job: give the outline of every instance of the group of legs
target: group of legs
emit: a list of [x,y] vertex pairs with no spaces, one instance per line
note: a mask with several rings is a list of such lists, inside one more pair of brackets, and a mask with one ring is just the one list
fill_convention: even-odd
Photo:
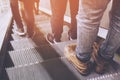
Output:
[[[33,0],[28,0],[30,1],[24,0],[20,0],[23,5],[22,4],[23,10],[22,14],[23,12],[23,17],[25,21],[25,23],[27,27],[27,33],[25,33],[24,27],[20,13],[19,7],[18,0],[10,0],[10,4],[13,16],[14,19],[17,25],[17,29],[15,31],[18,35],[23,36],[21,35],[26,35],[26,34],[30,37],[34,35],[35,32],[34,31],[35,24],[34,15],[34,8],[35,10],[35,12],[38,13],[38,5],[39,3],[37,4],[37,8],[36,10],[35,7],[35,1]],[[39,2],[39,0],[35,0],[38,1]]]
[[52,13],[51,19],[51,23],[52,33],[49,33],[47,36],[47,40],[51,43],[56,43],[61,41],[61,36],[63,31],[63,27],[64,17],[67,5],[67,2],[69,1],[70,6],[71,20],[71,25],[68,33],[69,39],[77,39],[77,24],[76,17],[78,10],[78,5],[79,7],[78,3],[79,5],[79,0],[62,0],[63,1],[59,0],[50,0]]
[[110,14],[110,21],[109,28],[107,36],[105,40],[101,45],[102,46],[97,46],[94,43],[96,39],[100,23],[100,21],[107,6],[110,1],[111,0],[79,0],[79,9],[78,13],[76,17],[77,17],[77,45],[73,44],[69,44],[69,45],[65,47],[66,54],[73,54],[76,56],[68,57],[67,57],[79,70],[81,74],[86,75],[90,72],[90,59],[93,58],[95,65],[95,70],[96,72],[101,74],[105,72],[108,64],[112,61],[113,61],[114,54],[118,49],[120,46],[120,4],[119,6],[120,0],[113,0],[112,7]]
[[[120,0],[113,0],[112,11],[111,9],[110,18],[110,22],[109,29],[106,40],[103,43],[100,47],[96,47],[94,44],[94,43],[96,39],[99,27],[100,21],[107,6],[110,1],[111,0],[69,0],[70,3],[71,20],[71,24],[70,29],[68,33],[69,37],[69,39],[77,39],[77,45],[69,44],[71,45],[66,46],[65,50],[67,54],[73,53],[71,54],[75,53],[75,56],[69,57],[68,58],[79,70],[81,74],[85,75],[89,73],[90,69],[90,64],[91,54],[95,64],[95,69],[97,73],[103,73],[105,70],[106,64],[110,63],[113,60],[114,54],[116,51],[120,46],[120,4],[119,6]],[[67,2],[68,0],[50,0],[51,4],[52,13],[51,22],[52,33],[47,35],[47,40],[52,43],[60,42],[61,40],[61,35],[63,31],[63,24],[64,16],[66,8]],[[23,1],[24,5],[25,13],[27,24],[28,29],[27,29],[29,34],[32,34],[34,30],[31,29],[34,29],[34,16],[33,11],[32,9],[34,8],[32,0],[29,0],[29,4],[27,4],[27,0]],[[20,17],[18,9],[17,11],[18,5],[18,3],[16,7],[15,4],[19,2],[16,0],[10,0],[11,2],[11,7],[14,7],[15,8],[15,12],[12,8],[12,11],[18,27],[19,28],[23,31],[23,25],[21,19],[19,19]],[[12,4],[13,2],[14,4],[14,5]],[[79,10],[78,8],[79,5]],[[77,16],[77,21],[76,19]],[[94,49],[96,48],[97,50]]]

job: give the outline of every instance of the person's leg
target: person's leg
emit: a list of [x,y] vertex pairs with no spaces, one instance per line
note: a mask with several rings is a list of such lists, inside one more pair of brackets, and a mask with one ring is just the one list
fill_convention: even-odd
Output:
[[40,0],[37,0],[36,3],[37,14],[38,12],[39,14],[39,8]]
[[77,17],[77,46],[74,44],[70,44],[65,47],[65,54],[68,60],[72,62],[72,65],[73,63],[76,69],[77,67],[77,69],[82,75],[86,75],[89,74],[90,70],[90,59],[92,51],[93,44],[96,39],[101,18],[102,18],[104,10],[106,9],[107,5],[110,0],[103,0],[105,1],[97,0],[79,0],[79,9]]
[[79,0],[69,0],[70,4],[70,8],[71,18],[71,24],[70,28],[69,33],[68,33],[70,38],[75,39],[77,39],[77,23],[76,16],[78,12],[79,2]]
[[39,4],[40,0],[35,0],[34,3],[34,8],[35,14],[38,14],[39,12]]
[[28,0],[30,1],[25,0],[23,1],[24,7],[25,19],[27,27],[27,32],[30,37],[33,36],[34,32],[35,23],[34,16],[34,11],[33,13],[34,5],[34,0]]
[[13,18],[14,18],[17,25],[18,30],[22,33],[19,34],[24,33],[24,30],[21,18],[18,5],[18,0],[10,0],[11,12],[12,10]]
[[76,55],[79,60],[83,62],[89,61],[91,56],[93,44],[96,39],[99,27],[100,21],[107,6],[110,0],[103,0],[105,1],[97,0],[80,0],[79,5],[79,9],[77,17],[77,42]]
[[51,4],[52,13],[51,22],[52,33],[53,33],[55,40],[59,42],[61,37],[61,35],[63,31],[63,26],[64,16],[66,8],[67,0],[50,0]]
[[[120,46],[120,4],[119,6],[120,0],[114,0],[113,3],[112,10],[111,11],[110,26],[107,36],[105,41],[100,47],[98,53],[98,57],[107,62],[111,61],[113,59],[114,55],[114,54]],[[100,64],[100,59],[97,64],[97,66],[101,68],[101,65],[104,69],[104,64],[101,62]],[[98,71],[99,73],[99,70]]]

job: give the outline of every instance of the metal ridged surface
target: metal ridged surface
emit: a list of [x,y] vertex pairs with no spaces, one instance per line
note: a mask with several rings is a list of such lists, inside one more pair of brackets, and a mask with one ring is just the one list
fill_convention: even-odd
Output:
[[53,59],[55,60],[50,60],[45,62],[32,65],[24,67],[14,68],[8,68],[7,71],[8,75],[10,80],[79,80],[78,78],[74,73],[74,71],[70,70],[67,66],[63,61],[60,60],[62,59]]
[[25,39],[15,40],[10,42],[14,50],[17,50],[24,49],[37,47],[35,43],[29,38],[23,38]]
[[30,48],[32,49],[27,49],[14,51],[10,51],[9,53],[13,62],[15,66],[22,66],[20,65],[26,66],[30,64],[34,64],[34,63],[43,61],[42,57],[40,56],[40,52],[39,52],[34,48]]
[[57,55],[57,53],[51,46],[47,45],[43,46],[34,48],[26,49],[13,51],[9,51],[9,53],[13,62],[15,66],[19,66],[23,65],[32,64],[37,62],[41,62],[47,60],[60,57],[58,53]]
[[58,59],[54,59],[40,63],[35,64],[27,66],[12,68],[10,68],[6,69],[10,80],[119,80],[120,76],[120,73],[118,72],[109,72],[103,75],[99,75],[95,73],[91,73],[90,75],[86,76],[79,75],[81,74],[65,59],[67,58],[60,58]]

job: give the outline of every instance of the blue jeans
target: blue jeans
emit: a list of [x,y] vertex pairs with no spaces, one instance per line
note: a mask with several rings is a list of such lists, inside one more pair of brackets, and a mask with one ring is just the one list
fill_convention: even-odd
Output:
[[114,53],[119,49],[120,45],[120,3],[119,5],[120,1],[120,0],[113,0],[113,4],[111,12],[110,27],[107,37],[103,44],[101,46],[99,50],[99,54],[105,59],[107,60],[111,60],[114,56]]
[[[91,55],[92,51],[92,47],[94,42],[96,39],[99,27],[100,21],[107,6],[110,1],[111,0],[79,0],[79,9],[77,17],[77,38],[78,36],[77,43],[76,54],[78,58],[82,61],[86,61],[90,60]],[[103,58],[108,59],[112,59],[115,52],[120,46],[119,47],[120,41],[120,19],[119,21],[120,17],[120,4],[119,6],[120,1],[118,0],[113,0],[113,5],[111,13],[110,23],[110,27],[107,37],[105,41],[101,46],[98,52],[99,52],[99,53]]]
[[[62,32],[63,32],[63,26],[64,16],[66,9],[67,2],[68,0],[50,0],[51,4],[52,13],[51,22],[52,32],[54,35],[55,39],[60,40]],[[71,38],[72,36],[75,37],[76,36],[77,38],[77,26],[76,17],[78,10],[78,8],[79,0],[69,0],[70,3],[70,8],[71,18],[71,22],[70,33],[72,34]]]

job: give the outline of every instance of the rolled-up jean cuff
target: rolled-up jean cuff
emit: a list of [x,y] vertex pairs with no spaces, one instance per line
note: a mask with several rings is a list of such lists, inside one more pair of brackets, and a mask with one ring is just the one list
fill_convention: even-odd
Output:
[[99,50],[98,55],[99,56],[105,60],[105,61],[109,61],[113,60],[113,57],[115,56],[106,56],[101,52]]

